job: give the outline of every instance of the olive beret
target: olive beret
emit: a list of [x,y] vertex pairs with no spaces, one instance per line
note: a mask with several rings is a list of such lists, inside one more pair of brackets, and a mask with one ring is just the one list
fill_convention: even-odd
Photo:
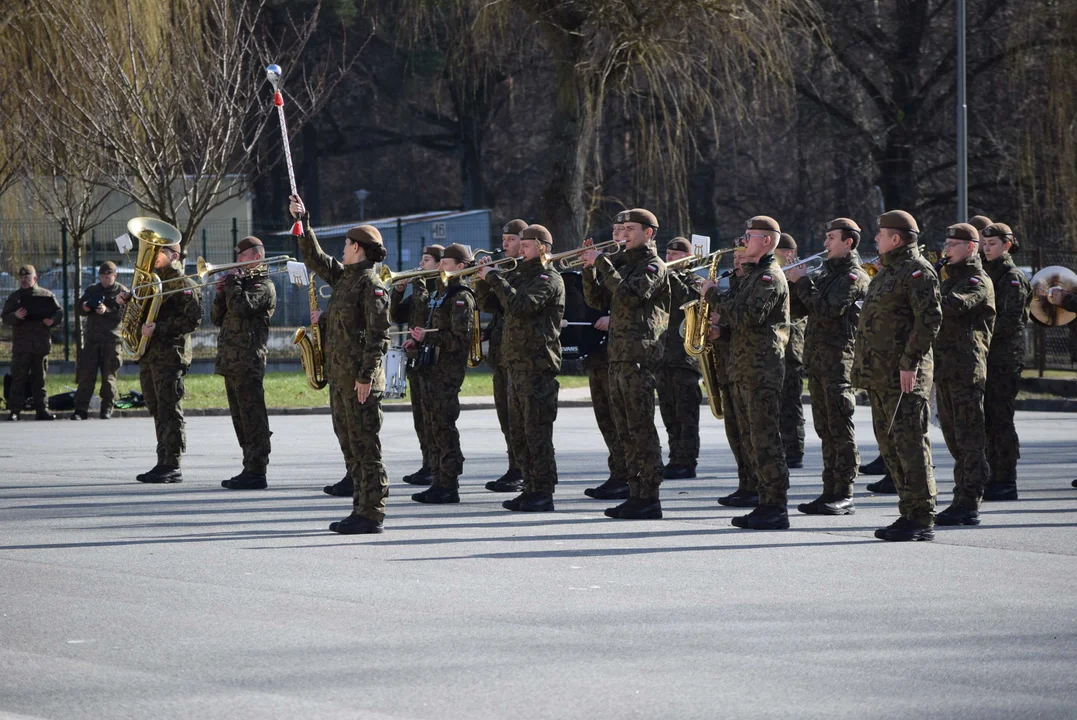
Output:
[[972,225],[981,235],[987,226],[991,225],[992,221],[987,217],[983,215],[976,215],[968,220],[968,224]]
[[631,222],[636,222],[646,227],[651,227],[658,230],[658,221],[655,215],[646,209],[637,208],[619,212],[614,221],[615,224],[621,224]]
[[981,235],[983,238],[994,237],[1002,238],[1003,242],[1011,242],[1013,251],[1017,249],[1019,244],[1010,226],[1003,223],[991,223],[982,230]]
[[946,233],[946,237],[971,242],[978,242],[979,238],[979,234],[976,228],[972,225],[968,223],[958,223],[948,227]]
[[346,238],[360,245],[374,245],[383,246],[383,241],[380,232],[377,228],[371,225],[360,225],[349,230],[346,234]]
[[443,250],[442,254],[442,258],[448,258],[460,263],[470,263],[472,260],[471,254],[467,248],[463,245],[458,243],[453,243]]
[[826,232],[833,230],[847,230],[861,232],[860,226],[854,221],[850,219],[842,217],[839,217],[825,223],[824,228]]
[[502,234],[520,235],[528,226],[527,222],[521,219],[513,219],[504,225],[502,229]]
[[36,275],[36,270],[33,265],[25,264],[20,267],[17,272],[18,276],[32,276]]
[[878,218],[878,226],[882,229],[899,230],[919,234],[919,229],[916,221],[910,213],[902,210],[893,210],[882,214]]
[[789,233],[781,233],[779,240],[776,246],[777,249],[786,249],[797,250],[797,245],[795,240]]
[[238,254],[254,247],[264,247],[263,242],[258,238],[253,236],[249,236],[242,239],[235,248]]
[[692,252],[692,247],[690,241],[682,236],[678,236],[669,241],[666,246],[667,251]]
[[553,241],[551,233],[543,226],[538,224],[533,224],[525,228],[522,232],[521,239],[526,239],[537,240],[547,245],[552,245]]
[[429,255],[437,261],[440,261],[444,248],[441,244],[432,244],[424,247],[421,254],[425,255]]
[[105,261],[100,265],[99,270],[99,274],[111,274],[117,272],[117,267],[115,263],[111,261]]
[[780,224],[775,220],[768,216],[755,216],[746,221],[746,230],[757,230],[781,233]]

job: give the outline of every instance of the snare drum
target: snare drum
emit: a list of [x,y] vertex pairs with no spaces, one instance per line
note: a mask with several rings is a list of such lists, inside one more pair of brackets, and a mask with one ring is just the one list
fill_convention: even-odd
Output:
[[392,347],[388,350],[385,360],[385,386],[384,399],[399,399],[405,397],[407,388],[406,373],[407,356],[402,348]]

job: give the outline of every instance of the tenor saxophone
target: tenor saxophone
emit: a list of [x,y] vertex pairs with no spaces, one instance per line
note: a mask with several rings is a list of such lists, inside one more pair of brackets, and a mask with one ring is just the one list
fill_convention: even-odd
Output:
[[[315,390],[323,389],[327,383],[324,370],[324,359],[322,341],[320,329],[317,323],[313,323],[309,328],[301,327],[297,329],[292,342],[299,347],[302,365],[304,369],[308,386]],[[314,311],[318,306],[318,298],[315,286],[315,276],[311,273],[308,287],[310,310]]]

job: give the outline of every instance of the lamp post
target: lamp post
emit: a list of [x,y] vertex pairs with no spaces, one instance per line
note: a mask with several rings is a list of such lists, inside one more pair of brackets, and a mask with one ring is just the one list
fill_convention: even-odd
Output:
[[370,191],[364,189],[360,189],[354,192],[355,197],[357,198],[360,204],[360,221],[365,220],[365,205],[366,199],[371,195]]

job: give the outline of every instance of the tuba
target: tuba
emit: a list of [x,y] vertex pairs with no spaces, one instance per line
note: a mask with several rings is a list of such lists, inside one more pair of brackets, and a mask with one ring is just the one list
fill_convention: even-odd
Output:
[[[323,389],[327,383],[324,370],[324,361],[323,348],[320,329],[317,323],[313,323],[309,328],[303,327],[297,328],[293,338],[293,344],[299,347],[302,366],[305,372],[307,384],[311,389],[318,390]],[[309,302],[311,312],[318,307],[318,296],[315,286],[315,275],[311,273],[308,284]]]
[[155,322],[163,297],[162,281],[154,271],[157,258],[161,248],[180,243],[182,236],[177,228],[161,220],[147,217],[136,217],[127,223],[128,234],[138,243],[137,258],[134,265],[131,295],[126,307],[120,327],[124,352],[136,361],[145,353],[150,338],[142,335],[143,325]]

